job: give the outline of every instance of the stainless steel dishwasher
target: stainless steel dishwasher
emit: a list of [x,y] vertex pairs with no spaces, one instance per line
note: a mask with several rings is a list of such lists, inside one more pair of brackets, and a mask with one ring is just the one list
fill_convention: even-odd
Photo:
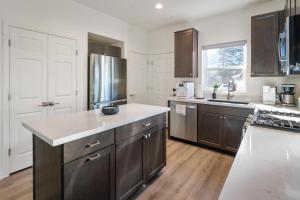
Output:
[[[170,135],[173,137],[193,142],[197,142],[197,104],[193,103],[188,103],[171,101],[170,104],[171,109],[170,120]],[[183,108],[185,107],[185,113],[178,113],[176,110],[176,106],[178,105],[183,105],[183,107],[181,106],[181,110]]]

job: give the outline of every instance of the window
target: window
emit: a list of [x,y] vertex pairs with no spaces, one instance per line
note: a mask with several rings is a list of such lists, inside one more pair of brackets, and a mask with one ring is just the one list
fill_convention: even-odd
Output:
[[246,81],[247,49],[247,45],[245,40],[241,42],[237,42],[218,45],[209,46],[203,47],[202,54],[203,79],[204,83],[204,89],[211,91],[214,85],[217,84],[219,85],[219,90],[228,90],[228,81],[234,80],[237,85],[237,92],[245,92],[246,88]]

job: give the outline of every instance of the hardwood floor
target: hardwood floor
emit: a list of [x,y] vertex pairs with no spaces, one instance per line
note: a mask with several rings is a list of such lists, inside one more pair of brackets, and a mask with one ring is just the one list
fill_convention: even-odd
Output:
[[[190,200],[217,200],[233,161],[234,157],[199,147],[179,142],[172,140],[168,140],[167,145],[167,166],[153,182],[141,193],[136,195],[131,199],[144,200],[181,200],[185,199]],[[32,169],[30,168],[17,173],[4,180],[0,181],[0,200],[32,200]]]

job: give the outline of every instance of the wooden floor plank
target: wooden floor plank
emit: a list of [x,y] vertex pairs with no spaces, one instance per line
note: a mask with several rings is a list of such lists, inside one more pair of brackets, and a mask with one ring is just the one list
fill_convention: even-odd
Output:
[[[172,140],[167,140],[167,165],[157,177],[149,184],[147,188],[132,197],[132,199],[141,200],[167,200],[171,199],[178,200],[217,200],[221,190],[231,166],[234,158],[231,156],[196,146]],[[0,200],[32,200],[32,169],[31,168],[15,173],[8,178],[0,181]]]

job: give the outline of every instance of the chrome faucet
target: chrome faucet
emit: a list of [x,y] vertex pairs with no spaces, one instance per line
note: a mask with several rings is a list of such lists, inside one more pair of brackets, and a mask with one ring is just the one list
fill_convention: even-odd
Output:
[[232,97],[234,96],[230,93],[236,91],[236,88],[237,86],[234,80],[233,78],[233,80],[228,82],[228,87],[227,100],[230,100],[231,96]]

